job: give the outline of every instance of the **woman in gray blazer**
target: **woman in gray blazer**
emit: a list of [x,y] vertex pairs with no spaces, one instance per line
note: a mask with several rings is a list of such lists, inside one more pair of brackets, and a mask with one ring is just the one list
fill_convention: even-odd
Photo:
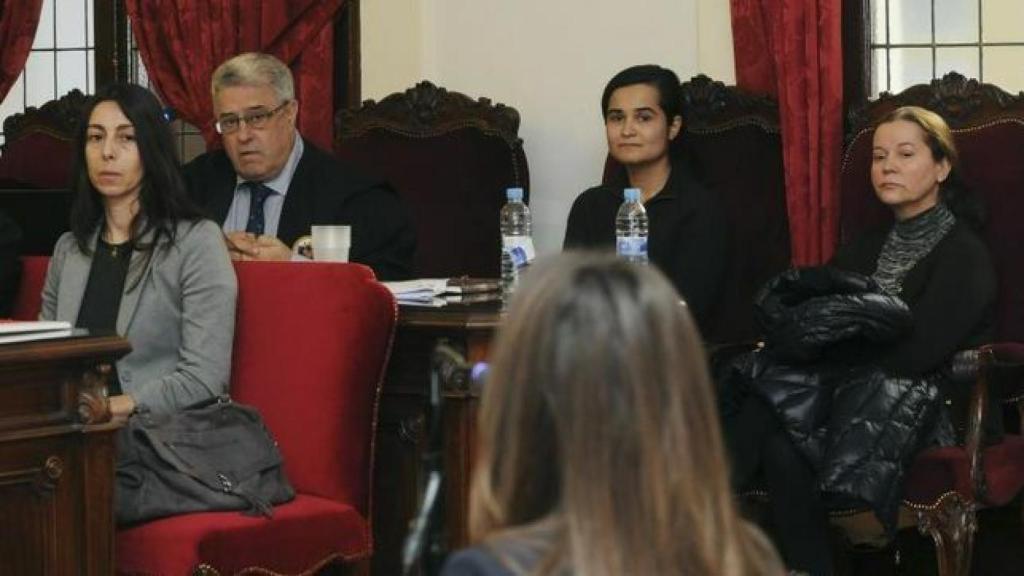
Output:
[[57,241],[44,286],[41,320],[65,320],[97,332],[115,332],[129,339],[133,350],[118,362],[109,383],[111,410],[115,416],[126,416],[143,406],[160,414],[227,392],[233,339],[237,283],[219,226],[203,218],[188,199],[179,170],[171,134],[155,96],[142,87],[122,83],[101,90],[86,107],[77,134],[74,171],[76,195],[72,208],[71,230]]

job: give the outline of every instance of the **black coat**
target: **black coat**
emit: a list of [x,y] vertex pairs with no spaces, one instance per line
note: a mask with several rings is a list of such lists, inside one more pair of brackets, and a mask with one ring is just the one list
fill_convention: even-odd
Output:
[[[370,178],[355,168],[328,154],[306,141],[283,204],[277,237],[289,247],[301,236],[310,234],[311,226],[323,224],[343,224],[352,226],[351,261],[371,266],[379,280],[399,280],[411,277],[415,247],[415,232],[406,208],[396,192],[384,182]],[[236,174],[228,156],[222,149],[201,155],[185,166],[184,173],[191,195],[206,211],[209,218],[223,224],[233,199],[236,183]]]
[[758,296],[757,310],[766,332],[766,347],[739,359],[735,365],[754,393],[761,396],[776,410],[791,439],[816,470],[822,492],[842,502],[862,502],[872,507],[884,525],[894,528],[906,468],[933,435],[941,406],[936,374],[925,377],[901,377],[845,351],[901,340],[913,329],[913,316],[908,306],[899,298],[882,293],[877,284],[866,276],[829,267],[789,270],[770,281]]

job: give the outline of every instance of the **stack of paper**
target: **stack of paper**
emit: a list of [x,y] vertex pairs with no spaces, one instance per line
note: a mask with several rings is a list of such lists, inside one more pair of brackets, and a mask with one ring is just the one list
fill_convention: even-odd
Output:
[[443,305],[443,299],[438,298],[446,291],[447,279],[419,279],[406,281],[384,282],[385,286],[391,291],[400,304],[434,305],[434,299],[442,300],[441,305]]
[[11,321],[9,322],[0,322],[0,344],[60,338],[70,336],[72,332],[72,326],[70,322],[62,321]]
[[394,295],[399,304],[437,307],[442,306],[449,302],[459,302],[482,301],[490,298],[482,298],[475,296],[479,294],[496,293],[500,287],[499,281],[492,279],[485,279],[462,277],[458,278],[431,278],[383,283]]

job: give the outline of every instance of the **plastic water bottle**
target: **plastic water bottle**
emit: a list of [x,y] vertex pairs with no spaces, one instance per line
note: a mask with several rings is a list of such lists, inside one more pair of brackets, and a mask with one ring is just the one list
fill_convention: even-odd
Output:
[[531,235],[532,231],[531,213],[528,207],[523,201],[523,188],[509,188],[506,193],[507,197],[507,202],[500,212],[500,226],[502,237],[501,270],[501,282],[503,294],[506,298],[514,291],[522,270],[534,260],[535,253]]
[[637,188],[625,188],[624,193],[624,201],[618,211],[616,218],[616,246],[617,254],[631,262],[648,263],[648,218],[641,199],[641,191]]

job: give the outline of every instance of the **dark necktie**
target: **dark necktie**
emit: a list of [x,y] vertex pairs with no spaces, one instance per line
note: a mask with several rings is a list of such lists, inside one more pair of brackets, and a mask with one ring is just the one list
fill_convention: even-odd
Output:
[[262,183],[258,182],[248,182],[247,184],[250,194],[250,202],[249,215],[246,228],[246,232],[258,235],[263,235],[265,227],[264,206],[265,201],[274,191]]

